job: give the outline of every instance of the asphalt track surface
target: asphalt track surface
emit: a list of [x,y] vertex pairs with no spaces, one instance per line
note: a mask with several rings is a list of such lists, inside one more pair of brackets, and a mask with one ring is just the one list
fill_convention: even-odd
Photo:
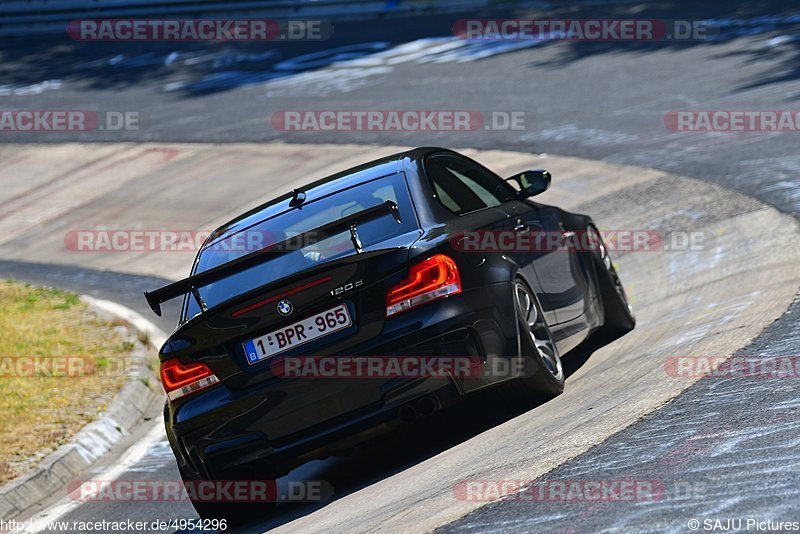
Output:
[[[4,49],[3,79],[12,82],[0,102],[4,108],[136,110],[142,119],[140,131],[94,133],[57,139],[53,134],[4,135],[7,141],[249,141],[356,142],[417,145],[434,144],[568,154],[651,167],[721,184],[754,197],[797,217],[799,209],[797,134],[690,134],[669,132],[663,125],[663,114],[674,109],[792,109],[799,99],[796,23],[766,23],[759,16],[776,15],[778,22],[792,13],[780,4],[724,9],[714,4],[693,8],[667,3],[635,11],[635,17],[696,18],[729,16],[742,22],[728,24],[728,36],[708,43],[548,43],[482,58],[437,53],[387,64],[383,59],[362,55],[349,59],[361,63],[330,66],[316,65],[310,77],[264,81],[277,63],[319,49],[316,43],[276,49],[271,57],[259,60],[256,51],[246,56],[234,48],[212,59],[168,68],[163,60],[176,50],[153,46],[152,57],[115,48],[69,43],[20,43]],[[684,531],[679,519],[725,512],[796,519],[797,460],[793,454],[795,383],[699,382],[668,406],[548,474],[548,478],[631,477],[666,480],[675,462],[646,456],[675,436],[675,420],[685,423],[681,482],[705,484],[686,502],[664,504],[662,523],[655,522],[651,507],[621,503],[613,506],[571,504],[566,510],[557,504],[501,503],[484,507],[451,528],[563,527],[583,531],[630,527]],[[526,130],[435,134],[289,133],[270,129],[270,114],[287,109],[455,109],[526,112]],[[372,24],[346,23],[325,48],[382,41],[394,46],[420,39],[447,36],[454,17],[398,20]],[[751,354],[798,354],[797,305],[745,351]],[[455,423],[449,438],[422,448],[412,442],[392,468],[397,472],[470,437]],[[631,13],[628,6],[570,12],[572,18]],[[360,480],[363,486],[392,474],[380,468]],[[85,273],[85,279],[97,281],[100,296],[108,273]],[[759,440],[747,447],[732,437],[748,431]],[[438,43],[424,40],[412,49],[428,50]],[[4,264],[6,271],[29,271],[28,266]],[[358,465],[341,468],[363,470],[369,457],[359,457]],[[85,517],[104,516],[102,510],[85,509]],[[739,487],[725,479],[734,469]],[[485,428],[502,422],[488,415]],[[768,466],[771,477],[754,481]],[[708,480],[726,482],[709,490]],[[192,47],[194,53],[221,53]],[[714,432],[697,433],[711,423]],[[232,70],[235,63],[237,74],[213,75]]]

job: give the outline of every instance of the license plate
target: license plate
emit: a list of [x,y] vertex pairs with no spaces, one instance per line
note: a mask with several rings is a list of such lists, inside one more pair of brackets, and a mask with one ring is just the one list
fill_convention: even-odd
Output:
[[243,342],[248,364],[253,364],[314,340],[351,326],[352,322],[346,304],[341,304],[336,307],[301,320],[257,338]]

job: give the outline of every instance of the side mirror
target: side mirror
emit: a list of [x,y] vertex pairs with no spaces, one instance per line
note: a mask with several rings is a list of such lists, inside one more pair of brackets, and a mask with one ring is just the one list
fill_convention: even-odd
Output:
[[548,171],[541,169],[530,170],[519,173],[506,179],[506,181],[513,181],[517,183],[519,187],[518,194],[519,198],[528,198],[539,194],[545,191],[549,188],[551,181],[551,175]]

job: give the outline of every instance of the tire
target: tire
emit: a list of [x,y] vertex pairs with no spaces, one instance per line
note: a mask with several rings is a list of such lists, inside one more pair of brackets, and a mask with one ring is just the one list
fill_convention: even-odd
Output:
[[559,353],[543,315],[541,307],[535,295],[524,281],[518,278],[512,284],[516,320],[518,324],[518,337],[520,352],[525,368],[525,376],[516,379],[510,384],[516,394],[540,396],[547,398],[551,398],[563,392],[565,377]]
[[590,225],[588,231],[597,244],[597,249],[593,254],[597,275],[599,293],[603,308],[603,325],[600,330],[603,334],[619,337],[633,330],[636,324],[635,314],[617,272],[599,233],[595,227]]

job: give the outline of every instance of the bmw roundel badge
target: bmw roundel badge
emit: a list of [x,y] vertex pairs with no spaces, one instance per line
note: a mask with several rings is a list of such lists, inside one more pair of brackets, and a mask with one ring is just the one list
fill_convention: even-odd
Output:
[[293,305],[289,300],[285,299],[278,302],[277,306],[277,310],[279,314],[283,316],[287,316],[291,314],[293,310]]

